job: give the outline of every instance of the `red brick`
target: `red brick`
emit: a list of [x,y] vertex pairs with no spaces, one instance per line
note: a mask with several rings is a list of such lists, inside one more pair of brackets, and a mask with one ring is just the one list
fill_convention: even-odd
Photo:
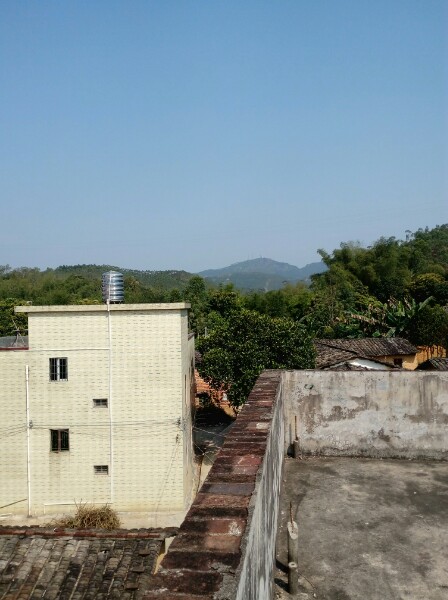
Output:
[[261,438],[236,437],[227,439],[225,443],[222,448],[224,452],[229,451],[235,450],[241,455],[242,453],[247,454],[251,453],[258,454],[264,454],[266,451],[267,441],[267,437]]
[[230,506],[211,507],[203,506],[198,506],[194,504],[189,511],[187,517],[202,518],[214,518],[212,517],[221,518],[230,518],[232,517],[246,519],[248,513],[247,508]]
[[161,600],[163,597],[163,600],[211,600],[212,595],[203,595],[176,593],[164,591],[159,592],[155,591],[144,593],[142,597],[147,600]]
[[255,483],[255,474],[222,473],[214,471],[211,471],[207,477],[206,482],[209,483],[233,482],[236,483]]
[[221,534],[237,536],[241,536],[245,529],[246,525],[246,519],[226,518],[209,518],[211,517],[202,520],[187,518],[185,519],[180,529],[180,533],[191,532],[199,534]]
[[197,506],[218,507],[232,507],[245,508],[249,505],[250,497],[248,496],[238,496],[215,494],[209,494],[201,492],[197,494],[194,504]]
[[147,591],[156,591],[162,588],[166,588],[162,596],[164,600],[168,598],[168,594],[179,593],[194,595],[199,594],[205,595],[213,593],[218,589],[222,579],[221,574],[214,572],[200,572],[184,570],[182,571],[166,571],[157,573],[147,581]]
[[230,464],[222,464],[216,465],[215,463],[215,467],[211,473],[215,474],[227,474],[231,476],[239,474],[244,475],[248,475],[255,476],[259,469],[259,465],[243,466],[234,465]]
[[202,493],[208,493],[218,495],[245,496],[251,495],[254,489],[254,483],[236,483],[232,482],[218,483],[207,483],[207,482],[202,485],[201,490]]
[[184,534],[179,534],[173,541],[170,547],[174,550],[199,551],[235,553],[240,551],[241,540],[239,536],[221,535],[198,535],[186,533]]
[[170,550],[163,560],[161,566],[165,569],[190,569],[200,571],[207,571],[215,569],[217,565],[220,565],[220,571],[222,571],[221,565],[230,569],[236,569],[239,564],[241,556],[240,552],[234,553],[226,553],[222,552],[218,553],[213,553],[205,551],[178,551],[174,549]]
[[222,463],[222,465],[228,464],[238,466],[247,466],[260,465],[263,460],[263,456],[259,456],[250,454],[244,455],[246,456],[241,456],[235,453],[235,456],[224,456],[216,461],[213,467],[214,469],[219,467]]

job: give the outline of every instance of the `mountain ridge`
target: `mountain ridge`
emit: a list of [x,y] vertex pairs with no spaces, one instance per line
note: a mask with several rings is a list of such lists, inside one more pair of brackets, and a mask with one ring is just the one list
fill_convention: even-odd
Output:
[[259,289],[267,291],[279,289],[286,283],[295,283],[299,281],[309,281],[311,275],[325,271],[326,267],[322,261],[310,263],[301,268],[285,262],[276,261],[269,258],[261,257],[256,259],[252,259],[231,264],[229,266],[217,269],[208,269],[200,272],[197,274],[217,284],[228,283],[233,283],[237,288],[250,290]]

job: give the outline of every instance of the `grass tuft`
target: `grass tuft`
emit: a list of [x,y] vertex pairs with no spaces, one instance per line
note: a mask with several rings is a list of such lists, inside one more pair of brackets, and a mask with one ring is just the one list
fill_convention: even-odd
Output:
[[86,503],[77,505],[77,509],[75,515],[69,515],[53,521],[51,524],[52,527],[56,527],[74,529],[96,529],[111,530],[120,528],[121,524],[117,513],[107,504],[98,507]]

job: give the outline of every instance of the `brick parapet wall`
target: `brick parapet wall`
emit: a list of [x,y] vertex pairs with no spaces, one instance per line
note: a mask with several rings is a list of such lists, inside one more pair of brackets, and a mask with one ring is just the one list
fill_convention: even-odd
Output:
[[232,598],[236,597],[236,592],[244,561],[244,549],[248,543],[254,506],[257,500],[257,489],[262,478],[265,457],[272,441],[271,427],[281,376],[280,371],[266,371],[259,378],[246,403],[237,418],[208,476],[196,497],[158,572],[148,583],[147,591],[143,597],[147,599],[182,600],[206,600]]

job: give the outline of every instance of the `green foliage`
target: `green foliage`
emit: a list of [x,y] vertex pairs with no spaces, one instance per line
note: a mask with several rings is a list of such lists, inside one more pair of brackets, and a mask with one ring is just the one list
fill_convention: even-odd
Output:
[[[72,267],[64,266],[54,269],[41,270],[29,268],[12,269],[7,265],[0,267],[0,336],[10,335],[15,331],[12,318],[21,323],[21,327],[26,329],[26,316],[19,315],[14,316],[14,306],[29,303],[39,305],[93,304],[101,303],[101,274],[112,268],[108,266],[80,265]],[[183,300],[183,290],[187,288],[190,275],[182,271],[155,272],[145,271],[133,271],[124,269],[125,294],[126,302],[132,303],[170,302]],[[149,281],[153,285],[146,285]]]
[[190,316],[190,326],[191,330],[198,333],[203,332],[206,326],[206,318],[208,299],[208,291],[204,280],[199,276],[193,276],[189,281],[184,291],[183,296],[185,300],[191,304]]
[[409,338],[413,343],[418,344],[431,346],[436,345],[442,346],[448,349],[448,308],[437,305],[432,307],[426,305],[414,318],[408,333]]
[[108,266],[87,265],[67,266],[41,271],[31,268],[11,269],[8,265],[0,266],[0,335],[14,335],[18,327],[23,334],[26,330],[26,315],[14,315],[14,305],[30,302],[36,305],[101,303],[101,273],[111,269],[121,271],[125,276],[125,298],[128,303],[175,302],[186,301],[191,304],[190,327],[197,335],[197,345],[203,354],[200,372],[216,389],[225,389],[234,406],[240,405],[246,398],[260,372],[265,368],[300,368],[313,366],[313,351],[311,341],[312,337],[336,337],[347,338],[402,335],[417,344],[448,345],[448,224],[431,229],[421,229],[415,233],[407,232],[404,242],[393,238],[382,238],[367,249],[356,242],[344,243],[332,253],[319,251],[328,271],[313,276],[310,287],[302,282],[269,292],[258,291],[245,294],[235,289],[232,284],[213,288],[200,277],[180,271],[137,271]]
[[240,307],[236,302],[232,304],[232,294],[221,294],[215,296],[219,301],[220,319],[216,319],[209,335],[199,340],[198,347],[202,354],[202,362],[199,366],[200,374],[216,389],[224,389],[227,393],[230,402],[236,407],[245,401],[257,378],[264,369],[279,368],[312,368],[314,363],[314,352],[311,340],[302,326],[288,318],[274,318]]
[[416,301],[421,301],[430,296],[434,298],[435,302],[442,304],[448,303],[448,282],[440,274],[432,273],[424,273],[414,277],[412,282],[409,288],[409,292]]
[[19,303],[16,299],[10,298],[4,300],[0,300],[0,336],[12,336],[17,334],[26,335],[27,333],[27,318],[25,314],[14,314],[14,307]]
[[388,337],[403,336],[409,336],[419,313],[432,301],[432,296],[421,302],[417,302],[412,298],[403,298],[402,300],[390,299],[387,303],[382,303],[371,297],[369,304],[361,310],[345,313],[345,317],[342,322],[348,332],[353,333],[343,337],[376,337],[383,336]]

